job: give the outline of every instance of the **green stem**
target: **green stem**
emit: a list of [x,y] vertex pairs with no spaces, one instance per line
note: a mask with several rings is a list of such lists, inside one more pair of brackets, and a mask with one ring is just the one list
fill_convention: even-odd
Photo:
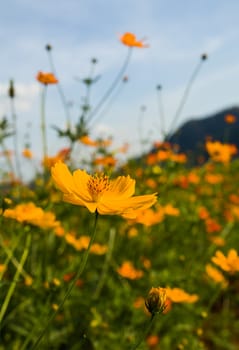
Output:
[[109,241],[108,245],[108,249],[105,261],[100,279],[99,278],[99,282],[97,286],[94,294],[93,297],[94,300],[97,300],[99,296],[104,285],[105,281],[107,277],[107,274],[111,258],[114,244],[116,230],[113,228],[111,228],[110,233]]
[[[62,308],[64,304],[70,295],[77,281],[83,272],[86,266],[92,244],[95,238],[97,224],[98,214],[96,211],[95,215],[95,219],[93,231],[88,247],[84,254],[78,271],[71,283],[62,300],[58,306],[57,310],[54,311],[50,316],[46,322],[44,328],[41,332],[36,341],[31,349],[32,350],[36,349],[40,343],[40,342],[45,334],[49,328],[49,326],[54,319],[57,314]],[[27,340],[23,345],[22,349],[21,350],[25,349],[27,345],[29,340],[27,338]]]
[[[58,82],[57,87],[65,112],[66,116],[67,128],[70,129],[71,125],[71,120],[66,98],[62,88],[60,82]],[[57,77],[56,69],[54,64],[53,59],[51,52],[51,50],[48,50],[48,56],[51,69],[53,74]]]
[[130,59],[132,52],[132,47],[129,47],[127,55],[125,60],[118,74],[115,79],[110,86],[96,106],[88,116],[87,121],[89,123],[97,113],[108,98],[114,90],[115,88],[121,80],[126,69],[130,60]]
[[160,123],[161,134],[164,140],[165,138],[166,133],[165,124],[165,120],[163,104],[162,99],[162,89],[161,86],[159,90],[159,88],[157,89],[158,99],[158,107]]
[[138,348],[147,335],[152,326],[156,314],[152,314],[152,315],[147,326],[148,327],[146,327],[144,332],[142,332],[141,336],[138,341],[132,348],[131,350],[134,350]]
[[201,58],[200,61],[197,65],[191,76],[187,85],[184,92],[176,112],[169,129],[169,133],[165,136],[168,137],[171,135],[171,134],[173,130],[171,129],[175,128],[176,124],[177,121],[180,116],[184,106],[187,100],[189,93],[196,78],[201,68],[204,61]]
[[15,155],[16,167],[17,174],[19,177],[21,181],[22,177],[22,176],[20,163],[18,149],[18,138],[17,125],[17,121],[15,109],[13,98],[10,98],[10,106],[11,110],[13,127],[15,132],[14,135],[14,151]]
[[47,88],[47,85],[45,85],[42,90],[41,103],[41,126],[42,136],[43,154],[43,161],[47,156],[47,152],[48,154],[47,147],[47,140],[46,129],[45,112],[45,104]]
[[[19,238],[12,249],[11,250],[5,246],[1,237],[0,238],[0,244],[2,248],[5,252],[7,256],[7,258],[5,262],[4,261],[4,265],[8,265],[9,261],[11,261],[16,268],[21,270],[20,271],[20,272],[24,278],[31,278],[31,276],[26,272],[18,261],[13,255],[14,251],[18,245],[19,241],[21,238],[20,236]],[[0,280],[2,279],[3,273],[4,272],[0,273]]]
[[13,279],[1,308],[0,315],[0,325],[2,321],[10,301],[13,294],[20,275],[22,272],[23,267],[28,256],[30,248],[31,238],[31,233],[29,233],[26,239],[25,249],[24,250],[19,264]]

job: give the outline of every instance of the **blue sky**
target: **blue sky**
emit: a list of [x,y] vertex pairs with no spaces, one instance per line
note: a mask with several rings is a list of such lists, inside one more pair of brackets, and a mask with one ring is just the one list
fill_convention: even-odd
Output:
[[[39,133],[40,119],[40,85],[34,78],[39,70],[51,71],[45,49],[46,44],[52,44],[54,61],[60,82],[68,101],[72,101],[71,115],[72,121],[76,122],[80,114],[80,105],[85,92],[84,86],[75,80],[74,77],[85,78],[88,74],[91,58],[95,57],[99,60],[95,73],[101,75],[101,79],[94,85],[91,102],[95,105],[116,76],[127,54],[127,48],[119,42],[119,36],[128,31],[136,34],[139,39],[146,37],[150,47],[146,49],[134,49],[132,57],[126,73],[129,79],[114,102],[93,126],[91,131],[94,136],[112,135],[117,145],[129,141],[132,153],[139,151],[139,137],[160,140],[160,123],[156,87],[159,83],[163,86],[162,95],[166,125],[170,126],[188,81],[199,60],[202,53],[206,52],[209,58],[203,65],[188,98],[177,125],[190,118],[205,116],[223,108],[239,104],[239,28],[238,24],[239,2],[235,0],[127,0],[43,0],[39,1],[25,0],[9,0],[1,3],[0,23],[1,63],[0,88],[0,118],[5,115],[10,117],[9,101],[7,97],[7,90],[9,79],[14,79],[16,90],[16,108],[19,131],[19,147],[23,147],[27,123],[31,123],[32,149],[39,153],[41,141]],[[47,93],[46,112],[50,153],[54,154],[57,150],[65,145],[64,141],[59,142],[54,131],[49,126],[54,124],[64,128],[65,124],[65,116],[56,86],[50,86]],[[144,114],[140,116],[141,106],[146,106]]]

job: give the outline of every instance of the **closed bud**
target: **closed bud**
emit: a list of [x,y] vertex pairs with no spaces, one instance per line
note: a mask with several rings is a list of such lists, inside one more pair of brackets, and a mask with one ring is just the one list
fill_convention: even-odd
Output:
[[14,81],[12,80],[10,80],[8,92],[8,94],[10,98],[14,98],[15,96]]
[[47,51],[51,51],[52,50],[52,46],[49,44],[48,43],[45,47],[45,48]]
[[155,287],[157,288],[153,287],[150,290],[148,295],[145,301],[145,305],[148,310],[152,315],[163,312],[166,306],[165,301],[166,303],[166,290],[165,288]]
[[202,61],[207,60],[208,56],[205,52],[204,54],[201,55],[201,60],[204,60]]

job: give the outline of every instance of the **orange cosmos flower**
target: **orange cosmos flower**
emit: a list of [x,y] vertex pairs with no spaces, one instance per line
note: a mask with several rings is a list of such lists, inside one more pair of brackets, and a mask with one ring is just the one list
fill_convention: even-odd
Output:
[[85,135],[83,136],[78,140],[85,145],[95,147],[97,146],[97,141],[92,140],[88,135]]
[[229,124],[231,124],[235,123],[237,119],[236,116],[235,116],[231,114],[227,114],[224,118],[224,121]]
[[37,75],[36,78],[39,82],[45,85],[53,84],[57,84],[58,83],[58,79],[55,77],[53,73],[45,73],[40,71]]
[[31,153],[30,149],[26,148],[22,151],[22,154],[25,158],[32,159],[33,155],[32,157],[32,151]]
[[136,40],[136,36],[133,34],[129,32],[127,32],[120,37],[120,41],[125,45],[131,47],[145,48],[149,46],[149,45],[143,43],[144,40]]
[[150,348],[155,348],[155,347],[159,342],[159,337],[156,335],[149,335],[146,339],[147,344],[149,347]]
[[218,232],[222,230],[222,226],[215,220],[217,219],[210,218],[210,217],[205,220],[206,229],[207,233],[211,233]]
[[210,156],[212,160],[216,162],[229,163],[231,159],[231,157],[237,153],[237,149],[235,145],[229,144],[223,144],[217,141],[213,142],[211,141],[207,141],[206,144],[206,149]]
[[103,174],[89,175],[85,171],[78,169],[71,174],[67,166],[59,160],[52,168],[51,172],[53,180],[58,188],[63,192],[63,200],[66,202],[77,205],[84,206],[92,213],[97,212],[102,215],[120,215],[126,218],[135,218],[138,211],[146,209],[152,206],[157,200],[156,194],[137,196],[133,196],[135,189],[135,180],[131,179],[130,176],[120,176],[113,180],[110,180],[109,177]]
[[59,161],[63,161],[67,159],[69,157],[70,153],[70,148],[63,148],[63,149],[59,151],[56,155],[51,157],[49,156],[44,157],[43,162],[43,166],[49,169],[56,163]]
[[30,202],[28,203],[20,204],[15,207],[16,208],[10,209],[6,209],[4,212],[3,216],[5,217],[14,219],[21,223],[24,222],[46,229],[49,228],[54,228],[60,225],[60,223],[59,222],[55,220],[55,215],[51,212],[44,212],[42,208],[35,206],[34,202]]
[[117,270],[117,271],[122,277],[133,280],[141,278],[143,275],[143,271],[141,270],[136,269],[130,261],[125,261]]
[[234,273],[239,271],[239,257],[237,251],[234,249],[230,249],[227,256],[226,256],[220,251],[216,251],[215,255],[211,260],[223,270],[233,274]]
[[179,288],[166,288],[166,290],[167,298],[171,300],[172,302],[177,303],[183,303],[181,302],[189,303],[193,303],[197,301],[198,300],[198,296],[195,294],[189,294],[183,290]]
[[96,165],[109,166],[109,167],[112,166],[112,167],[116,165],[117,161],[113,156],[108,155],[108,156],[103,157],[99,157],[94,160],[94,164]]
[[207,264],[206,267],[206,272],[207,274],[213,281],[222,285],[222,287],[226,287],[228,283],[221,272],[217,269],[212,266],[211,264]]

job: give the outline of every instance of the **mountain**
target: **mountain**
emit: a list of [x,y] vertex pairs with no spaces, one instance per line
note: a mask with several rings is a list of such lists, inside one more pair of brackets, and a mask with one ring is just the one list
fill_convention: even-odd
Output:
[[[205,150],[205,143],[207,139],[214,141],[219,141],[223,143],[227,143],[234,144],[239,148],[239,107],[235,106],[236,107],[227,108],[223,110],[209,116],[198,119],[191,119],[186,122],[173,133],[166,138],[171,144],[175,144],[179,145],[180,152],[183,152],[187,154],[193,163],[194,163],[199,156],[207,157]],[[231,119],[231,122],[234,119],[234,122],[230,123],[225,120],[227,119]],[[234,116],[235,118],[231,118]]]

